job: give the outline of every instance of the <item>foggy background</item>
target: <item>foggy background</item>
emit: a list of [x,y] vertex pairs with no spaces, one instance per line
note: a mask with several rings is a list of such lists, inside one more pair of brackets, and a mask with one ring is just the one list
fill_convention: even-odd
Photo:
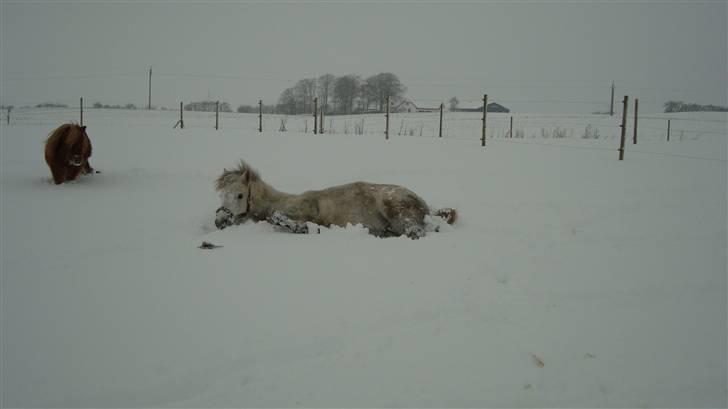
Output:
[[421,105],[436,106],[454,96],[465,106],[477,105],[483,94],[517,112],[608,112],[611,81],[616,84],[615,107],[625,94],[639,98],[642,112],[659,112],[668,99],[727,106],[727,10],[726,1],[545,2],[391,3],[369,2],[258,2],[210,3],[160,2],[146,3],[27,2],[0,2],[0,98],[3,105],[27,106],[45,102],[77,104],[80,96],[90,103],[147,105],[148,68],[153,65],[152,104],[159,107],[176,107],[180,101],[218,100],[228,102],[234,108],[241,104],[275,104],[283,90],[294,85],[298,80],[330,73],[339,76],[353,73],[364,78],[383,72],[395,73],[407,88],[406,97]]

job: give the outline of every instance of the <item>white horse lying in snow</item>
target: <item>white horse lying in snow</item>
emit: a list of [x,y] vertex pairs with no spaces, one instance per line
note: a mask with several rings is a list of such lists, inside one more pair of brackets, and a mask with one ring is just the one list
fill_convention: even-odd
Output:
[[258,173],[242,160],[237,168],[232,170],[225,169],[214,185],[220,193],[222,204],[216,211],[215,225],[220,229],[251,219],[255,221],[266,221],[294,233],[308,233],[308,222],[327,227],[334,225],[341,226],[360,224],[367,228],[371,234],[379,237],[404,236],[414,239],[422,237],[426,234],[425,218],[429,215],[442,217],[448,224],[453,224],[457,217],[456,209],[444,208],[431,213],[425,201],[411,191],[401,186],[358,182],[333,187],[316,191],[308,191],[301,194],[289,194],[277,191],[261,179]]

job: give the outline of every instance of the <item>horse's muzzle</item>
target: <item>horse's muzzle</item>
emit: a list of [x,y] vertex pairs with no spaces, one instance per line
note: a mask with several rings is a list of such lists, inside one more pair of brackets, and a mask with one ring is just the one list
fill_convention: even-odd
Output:
[[247,213],[235,215],[228,209],[224,207],[221,207],[216,210],[215,226],[219,229],[223,229],[234,224],[240,224],[246,219]]
[[73,156],[69,158],[68,163],[69,161],[69,165],[78,167],[79,166],[83,165],[83,157],[79,155],[73,155]]
[[233,213],[228,209],[224,207],[221,207],[216,210],[215,226],[219,229],[223,229],[233,224]]

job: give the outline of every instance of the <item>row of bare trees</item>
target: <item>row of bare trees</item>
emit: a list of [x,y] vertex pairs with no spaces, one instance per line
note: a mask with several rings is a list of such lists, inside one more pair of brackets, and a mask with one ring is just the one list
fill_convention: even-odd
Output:
[[402,101],[406,92],[406,88],[394,73],[380,73],[364,79],[360,76],[353,74],[337,77],[331,74],[326,74],[319,77],[299,80],[294,86],[283,91],[279,98],[277,106],[277,112],[287,114],[311,114],[314,109],[313,104],[314,98],[319,97],[319,107],[325,112],[331,114],[348,114],[372,111],[383,112],[386,107],[386,99],[389,95],[391,103],[396,104]]

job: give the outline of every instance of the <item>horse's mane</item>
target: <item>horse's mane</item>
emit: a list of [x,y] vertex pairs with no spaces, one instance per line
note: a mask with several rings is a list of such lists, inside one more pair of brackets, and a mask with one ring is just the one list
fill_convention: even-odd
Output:
[[260,177],[259,173],[243,160],[240,160],[236,168],[232,169],[233,170],[224,169],[223,173],[215,180],[215,189],[219,192],[229,185],[240,179],[242,175],[248,172],[249,181],[259,181]]
[[53,130],[49,135],[45,143],[46,145],[46,149],[51,152],[55,152],[60,142],[62,142],[68,145],[74,145],[79,139],[83,137],[83,132],[78,124],[74,123],[66,123]]

